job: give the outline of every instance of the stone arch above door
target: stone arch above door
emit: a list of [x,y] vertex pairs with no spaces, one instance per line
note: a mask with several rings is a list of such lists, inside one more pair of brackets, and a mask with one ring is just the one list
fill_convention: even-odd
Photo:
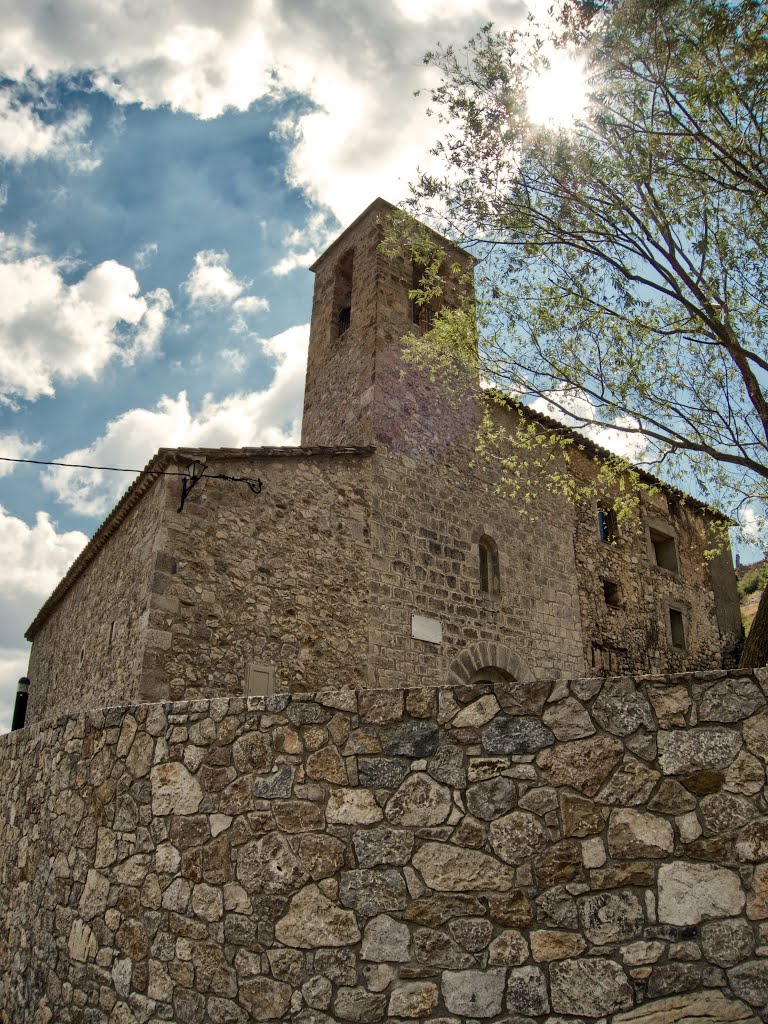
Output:
[[[525,682],[534,681],[534,674],[525,661],[507,646],[498,642],[482,641],[464,649],[453,661],[449,668],[446,681],[448,685],[463,685],[470,682],[478,682],[486,678],[491,682],[508,682],[512,681]],[[489,673],[484,677],[483,672]]]

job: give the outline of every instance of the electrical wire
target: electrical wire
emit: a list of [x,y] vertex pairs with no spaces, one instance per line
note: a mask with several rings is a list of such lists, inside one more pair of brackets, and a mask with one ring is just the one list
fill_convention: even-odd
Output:
[[144,469],[138,470],[127,468],[107,466],[97,466],[86,464],[79,464],[8,457],[0,456],[0,461],[46,466],[55,466],[67,468],[74,468],[132,473],[138,475],[144,475],[148,474],[155,475],[188,476],[187,471],[150,470]]

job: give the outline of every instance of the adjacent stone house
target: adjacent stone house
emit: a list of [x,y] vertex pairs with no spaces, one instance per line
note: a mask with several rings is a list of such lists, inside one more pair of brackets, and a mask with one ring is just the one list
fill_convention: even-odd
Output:
[[[642,497],[637,528],[616,533],[610,498],[570,502],[541,486],[532,517],[523,516],[499,487],[499,471],[474,455],[475,428],[487,396],[476,386],[456,402],[447,402],[434,381],[401,359],[401,338],[419,326],[409,294],[414,271],[407,257],[387,257],[378,249],[389,204],[377,199],[317,261],[301,448],[161,449],[104,522],[31,624],[29,721],[81,707],[280,691],[302,692],[324,687],[394,687],[419,679],[421,685],[681,671],[732,665],[742,634],[730,551],[705,561],[706,528],[719,514],[664,485]],[[588,479],[607,452],[582,440],[571,471]],[[544,429],[563,431],[562,426],[530,411],[493,406],[495,417],[529,417]],[[194,459],[207,467],[179,510],[183,473]],[[451,260],[469,269],[472,258],[443,239]],[[244,484],[232,477],[262,482],[260,494]]]

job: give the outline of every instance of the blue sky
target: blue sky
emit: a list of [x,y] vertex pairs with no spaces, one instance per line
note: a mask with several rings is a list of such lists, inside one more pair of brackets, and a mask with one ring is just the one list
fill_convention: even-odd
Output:
[[[414,91],[430,83],[421,56],[438,42],[463,42],[487,20],[511,27],[526,13],[518,0],[337,0],[231,0],[219,5],[180,0],[159,5],[123,0],[107,5],[85,0],[0,0],[0,455],[141,467],[159,446],[283,444],[298,441],[312,281],[307,268],[333,237],[379,194],[396,203],[407,194],[407,181],[425,160],[436,128]],[[16,681],[25,671],[29,651],[22,634],[40,605],[129,482],[125,475],[49,470],[0,462],[0,554],[5,571],[0,596],[0,729],[9,726]]]

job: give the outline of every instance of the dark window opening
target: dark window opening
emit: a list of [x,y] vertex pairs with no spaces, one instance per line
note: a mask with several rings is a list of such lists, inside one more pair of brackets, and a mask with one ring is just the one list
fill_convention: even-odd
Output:
[[609,607],[617,608],[621,606],[621,598],[619,586],[616,582],[608,579],[602,579],[605,604]]
[[669,608],[669,621],[671,642],[673,647],[680,649],[686,649],[684,617],[680,610],[675,608]]
[[79,664],[82,668],[83,662],[84,664],[85,652],[85,646],[83,646],[80,651],[79,658]]
[[617,522],[617,517],[614,509],[607,506],[601,506],[598,506],[597,521],[598,519],[598,531],[600,540],[610,544],[615,541],[618,535]]
[[498,551],[495,541],[489,536],[480,537],[479,546],[480,588],[483,593],[492,596],[498,596],[500,592],[500,579]]
[[114,637],[115,621],[113,620],[110,624],[108,641],[108,645],[112,645]]
[[675,573],[679,572],[679,567],[674,536],[653,528],[649,528],[649,535],[656,565]]
[[336,276],[334,286],[334,323],[336,337],[342,337],[351,326],[352,312],[353,273],[354,250],[350,250],[340,258],[336,271]]

